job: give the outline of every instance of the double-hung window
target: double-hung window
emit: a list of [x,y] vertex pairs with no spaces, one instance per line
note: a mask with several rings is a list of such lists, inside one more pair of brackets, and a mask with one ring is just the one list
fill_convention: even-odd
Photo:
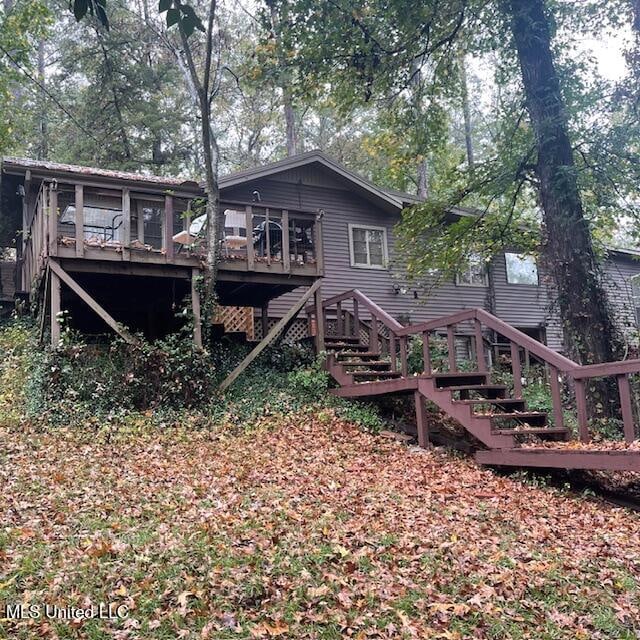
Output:
[[472,254],[467,260],[465,268],[456,274],[456,284],[460,286],[477,286],[482,287],[487,286],[487,268],[485,260],[479,254]]
[[537,264],[534,257],[527,255],[506,252],[505,254],[505,260],[507,283],[512,284],[537,285],[539,284]]
[[383,227],[375,227],[362,225],[350,224],[349,229],[350,256],[351,266],[374,269],[386,269],[388,265],[388,254],[386,229]]

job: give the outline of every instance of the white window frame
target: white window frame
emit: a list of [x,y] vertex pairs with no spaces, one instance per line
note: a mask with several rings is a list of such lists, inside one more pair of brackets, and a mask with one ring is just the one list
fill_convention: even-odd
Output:
[[[388,256],[387,233],[387,229],[384,227],[360,224],[348,224],[349,247],[351,267],[364,269],[387,270],[389,261]],[[358,263],[355,261],[354,242],[353,233],[354,229],[359,229],[382,232],[383,265],[376,265],[370,264],[370,258],[369,246],[367,242],[367,256],[369,263]]]
[[460,272],[456,272],[455,277],[455,282],[456,286],[467,287],[486,288],[488,285],[488,270],[486,262],[479,256],[471,256],[474,258],[479,258],[482,263],[483,269],[483,278],[481,283],[476,283],[462,282],[460,279]]
[[[510,286],[523,286],[536,287],[540,286],[540,274],[537,260],[532,256],[527,254],[519,253],[516,251],[505,251],[503,254],[505,266],[505,279],[506,283]],[[536,269],[536,273],[537,279],[535,283],[509,282],[509,276],[507,260],[507,255],[513,255],[519,257],[531,258],[534,262]]]

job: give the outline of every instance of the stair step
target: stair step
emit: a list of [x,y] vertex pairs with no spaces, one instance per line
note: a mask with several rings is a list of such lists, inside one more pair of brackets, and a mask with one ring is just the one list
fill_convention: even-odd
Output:
[[[495,408],[502,409],[506,412],[508,408],[510,411],[517,410],[524,410],[526,406],[526,402],[520,399],[504,398],[493,399],[485,398],[475,399],[454,400],[453,402],[457,404],[466,404],[472,406],[472,412],[475,405],[490,405]],[[476,415],[482,415],[480,412]]]
[[546,413],[533,411],[529,412],[498,413],[490,414],[485,414],[484,417],[489,417],[494,424],[498,422],[507,421],[511,421],[539,426],[546,425],[548,417]]
[[474,384],[470,385],[451,386],[440,389],[443,391],[459,392],[463,393],[471,391],[476,391],[480,393],[485,393],[492,399],[500,398],[505,396],[507,389],[506,385],[490,384]]
[[360,343],[360,337],[356,336],[336,335],[325,335],[325,341],[338,342],[356,343]]
[[344,368],[351,367],[365,367],[389,369],[391,365],[388,361],[365,360],[361,361],[353,360],[348,361],[340,361],[340,363]]
[[343,351],[336,351],[335,354],[338,360],[342,362],[342,358],[379,358],[381,354],[379,352],[363,351],[353,351],[345,350]]
[[358,371],[350,372],[349,376],[350,374],[355,379],[372,378],[379,379],[383,379],[397,378],[401,377],[401,373],[392,371],[381,371],[371,370],[369,371]]
[[552,435],[556,435],[567,434],[568,432],[567,428],[553,427],[527,427],[529,428],[511,429],[492,429],[491,433],[498,435],[543,435],[547,434]]
[[466,385],[487,384],[488,374],[480,372],[454,372],[456,373],[434,374],[433,377],[437,388],[443,388]]
[[337,342],[329,341],[325,341],[325,348],[330,349],[342,350],[355,351],[368,351],[369,347],[368,345],[353,343]]

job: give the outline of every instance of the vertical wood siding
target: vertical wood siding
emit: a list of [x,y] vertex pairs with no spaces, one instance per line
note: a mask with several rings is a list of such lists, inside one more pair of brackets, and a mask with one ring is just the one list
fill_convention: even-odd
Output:
[[[381,270],[351,267],[350,260],[348,224],[357,224],[386,228],[389,255],[394,262],[394,226],[399,220],[399,215],[385,212],[364,198],[346,189],[344,182],[323,169],[305,167],[284,172],[274,178],[263,178],[223,189],[223,199],[252,201],[256,189],[264,202],[294,209],[323,210],[325,276],[322,296],[328,297],[356,287],[394,317],[416,322],[434,318],[465,308],[480,307],[487,309],[510,324],[522,328],[546,327],[547,345],[558,350],[562,347],[561,327],[556,311],[551,308],[547,274],[540,270],[540,286],[508,284],[504,255],[497,255],[491,265],[494,287],[493,309],[489,309],[489,287],[456,285],[452,280],[441,282],[427,294],[424,287],[416,287],[405,282],[399,262],[390,270]],[[606,270],[616,308],[626,324],[633,313],[629,308],[630,290],[627,281],[630,276],[640,272],[640,262],[626,264],[610,260]],[[271,301],[268,314],[273,317],[281,317],[302,294],[297,290]],[[406,286],[408,293],[395,293],[394,284]]]

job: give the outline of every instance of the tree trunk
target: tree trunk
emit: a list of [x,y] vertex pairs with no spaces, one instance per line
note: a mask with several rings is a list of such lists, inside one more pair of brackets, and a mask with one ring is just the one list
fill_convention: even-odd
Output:
[[[551,51],[551,38],[544,0],[508,0],[506,5],[521,69],[527,108],[535,135],[537,148],[536,172],[539,183],[539,196],[543,214],[545,233],[542,251],[544,263],[553,277],[564,333],[565,347],[571,357],[583,364],[614,360],[619,353],[620,344],[618,333],[609,313],[609,305],[594,251],[589,225],[585,217],[578,187],[572,147],[568,133],[568,119]],[[604,384],[600,390],[600,400],[606,400]],[[609,402],[602,402],[605,413],[609,413]]]
[[44,40],[40,40],[38,44],[38,81],[40,85],[38,96],[38,112],[39,142],[37,155],[39,160],[44,160],[48,159],[49,148],[48,125],[47,102],[45,90],[46,75],[45,70],[45,44]]
[[298,146],[295,117],[295,112],[292,103],[290,93],[286,88],[282,87],[283,95],[284,111],[286,127],[286,136],[287,156],[292,156],[298,154]]
[[461,82],[463,115],[464,123],[465,142],[468,167],[472,173],[475,167],[472,134],[472,129],[470,108],[468,92],[467,76],[464,55],[461,55],[459,65]]
[[426,200],[429,194],[428,175],[428,164],[426,158],[423,158],[419,163],[417,169],[417,195],[419,199]]

